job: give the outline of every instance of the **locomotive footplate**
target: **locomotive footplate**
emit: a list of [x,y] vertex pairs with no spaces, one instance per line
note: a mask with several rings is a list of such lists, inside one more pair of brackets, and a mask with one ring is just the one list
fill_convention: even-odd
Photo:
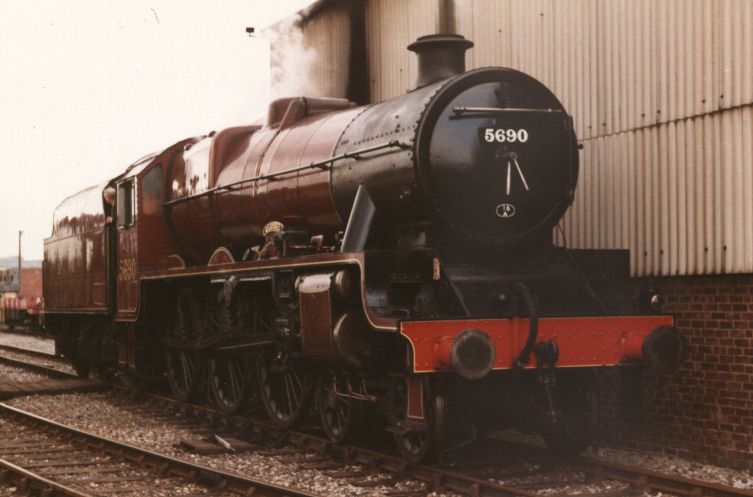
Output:
[[[677,362],[682,349],[682,343],[671,316],[601,316],[597,317],[539,317],[537,343],[555,343],[558,349],[557,367],[588,367],[611,366],[648,362],[657,367],[667,368]],[[517,366],[516,360],[528,339],[529,319],[516,317],[508,319],[479,319],[416,321],[401,321],[400,332],[412,345],[414,374],[448,370],[454,370],[464,376],[481,370],[483,377],[488,371],[511,369]],[[537,364],[535,359],[522,367],[535,368]]]

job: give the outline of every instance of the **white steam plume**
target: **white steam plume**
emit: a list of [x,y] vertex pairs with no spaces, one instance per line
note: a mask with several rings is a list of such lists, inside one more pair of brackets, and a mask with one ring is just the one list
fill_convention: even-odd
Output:
[[268,32],[271,48],[271,98],[303,96],[316,96],[321,95],[320,90],[312,77],[312,69],[317,61],[317,52],[314,48],[306,46],[303,32],[301,28],[303,17],[299,14],[270,28]]

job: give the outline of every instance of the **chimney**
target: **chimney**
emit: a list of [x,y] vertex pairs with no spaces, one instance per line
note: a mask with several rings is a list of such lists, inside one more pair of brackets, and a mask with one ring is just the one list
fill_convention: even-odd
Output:
[[410,44],[407,48],[418,55],[418,78],[414,89],[422,87],[432,83],[461,73],[465,71],[465,51],[474,46],[473,42],[465,39],[462,35],[452,34],[434,34],[420,37],[414,42]]

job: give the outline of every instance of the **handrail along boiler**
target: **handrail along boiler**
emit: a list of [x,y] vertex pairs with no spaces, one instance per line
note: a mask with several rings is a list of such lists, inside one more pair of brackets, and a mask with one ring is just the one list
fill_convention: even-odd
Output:
[[208,394],[224,412],[237,412],[250,403],[261,403],[278,426],[291,427],[315,409],[328,436],[338,444],[353,439],[364,422],[384,424],[403,456],[414,461],[464,443],[483,430],[502,424],[540,431],[549,445],[562,453],[584,449],[593,419],[593,371],[649,361],[659,368],[671,368],[679,358],[681,343],[670,317],[645,311],[628,284],[628,263],[625,251],[567,250],[553,245],[552,231],[573,200],[578,174],[578,149],[571,118],[556,97],[542,83],[519,71],[498,67],[464,71],[464,53],[473,44],[457,34],[423,36],[407,47],[419,56],[419,78],[414,89],[394,99],[362,107],[338,98],[286,98],[271,103],[265,123],[236,127],[184,140],[138,161],[116,178],[66,199],[56,211],[52,236],[45,243],[44,277],[48,327],[55,333],[58,353],[70,357],[82,375],[93,367],[110,369],[131,383],[167,379],[175,396],[184,402]]

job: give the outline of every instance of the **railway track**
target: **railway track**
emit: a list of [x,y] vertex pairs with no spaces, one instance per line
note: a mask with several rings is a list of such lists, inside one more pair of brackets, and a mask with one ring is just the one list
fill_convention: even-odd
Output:
[[[611,480],[623,482],[632,489],[641,493],[659,493],[692,497],[753,497],[753,491],[655,471],[645,468],[607,461],[587,456],[577,456],[567,459],[566,464],[587,474],[592,481],[600,481]],[[556,457],[547,449],[505,440],[500,442],[509,452],[517,457],[529,457],[541,460],[551,460]]]
[[[571,487],[585,486],[598,487],[602,485],[610,489],[606,494],[616,497],[658,493],[692,497],[753,497],[753,491],[731,487],[587,457],[576,457],[565,460],[557,458],[548,450],[524,445],[498,442],[497,451],[507,453],[507,462],[492,466],[483,475],[475,469],[454,469],[438,466],[412,465],[393,455],[357,446],[334,446],[325,438],[306,431],[277,431],[267,420],[244,416],[227,416],[209,406],[192,404],[179,404],[170,397],[156,394],[146,394],[149,399],[159,402],[171,409],[194,416],[197,422],[209,422],[237,432],[238,436],[261,446],[274,446],[288,455],[291,450],[303,453],[314,453],[321,457],[318,464],[331,476],[351,479],[359,484],[370,474],[385,481],[384,473],[395,479],[413,479],[425,483],[425,493],[408,492],[394,495],[422,495],[430,491],[447,492],[476,497],[527,497],[540,496],[543,489],[547,495],[570,495]],[[534,460],[534,469],[521,469],[508,461]],[[353,466],[361,468],[354,471]]]
[[62,495],[79,497],[119,495],[184,495],[199,496],[250,495],[270,497],[319,497],[315,494],[283,487],[173,458],[76,429],[4,404],[0,404],[0,477],[14,482],[23,490],[30,493],[34,491],[41,495]]
[[8,345],[0,345],[0,351],[23,354],[32,357],[40,359],[53,360],[58,360],[62,362],[69,362],[53,354],[36,350],[32,350],[27,348],[19,347]]
[[[485,472],[469,466],[458,469],[436,466],[413,465],[385,452],[357,446],[334,446],[326,439],[310,431],[279,431],[266,420],[250,416],[227,416],[208,405],[180,404],[167,395],[148,393],[141,396],[157,404],[167,411],[182,414],[180,423],[185,423],[187,414],[194,422],[193,428],[199,433],[207,431],[205,425],[219,426],[237,440],[245,440],[267,455],[279,454],[289,459],[292,464],[321,469],[330,477],[346,480],[356,486],[388,485],[400,480],[414,480],[423,483],[423,491],[392,492],[393,497],[407,497],[423,495],[430,491],[447,492],[471,496],[509,496],[532,497],[545,490],[548,495],[569,495],[573,487],[584,486],[597,487],[603,484],[609,491],[600,493],[615,497],[632,496],[647,493],[661,493],[692,497],[753,497],[751,491],[586,457],[558,460],[546,449],[505,441],[494,441],[497,445],[496,453],[505,453],[508,461],[534,461],[533,467],[524,470],[505,462],[487,466]],[[124,403],[132,402],[132,393],[123,388],[118,388]],[[314,454],[314,459],[296,460],[295,454]],[[36,370],[39,366],[33,363],[26,365]],[[44,354],[31,355],[43,359]],[[52,369],[51,374],[61,374]],[[0,351],[8,349],[0,346]]]
[[73,371],[68,361],[51,354],[7,345],[0,345],[0,363],[33,371],[53,377],[62,378],[76,378],[77,376]]

